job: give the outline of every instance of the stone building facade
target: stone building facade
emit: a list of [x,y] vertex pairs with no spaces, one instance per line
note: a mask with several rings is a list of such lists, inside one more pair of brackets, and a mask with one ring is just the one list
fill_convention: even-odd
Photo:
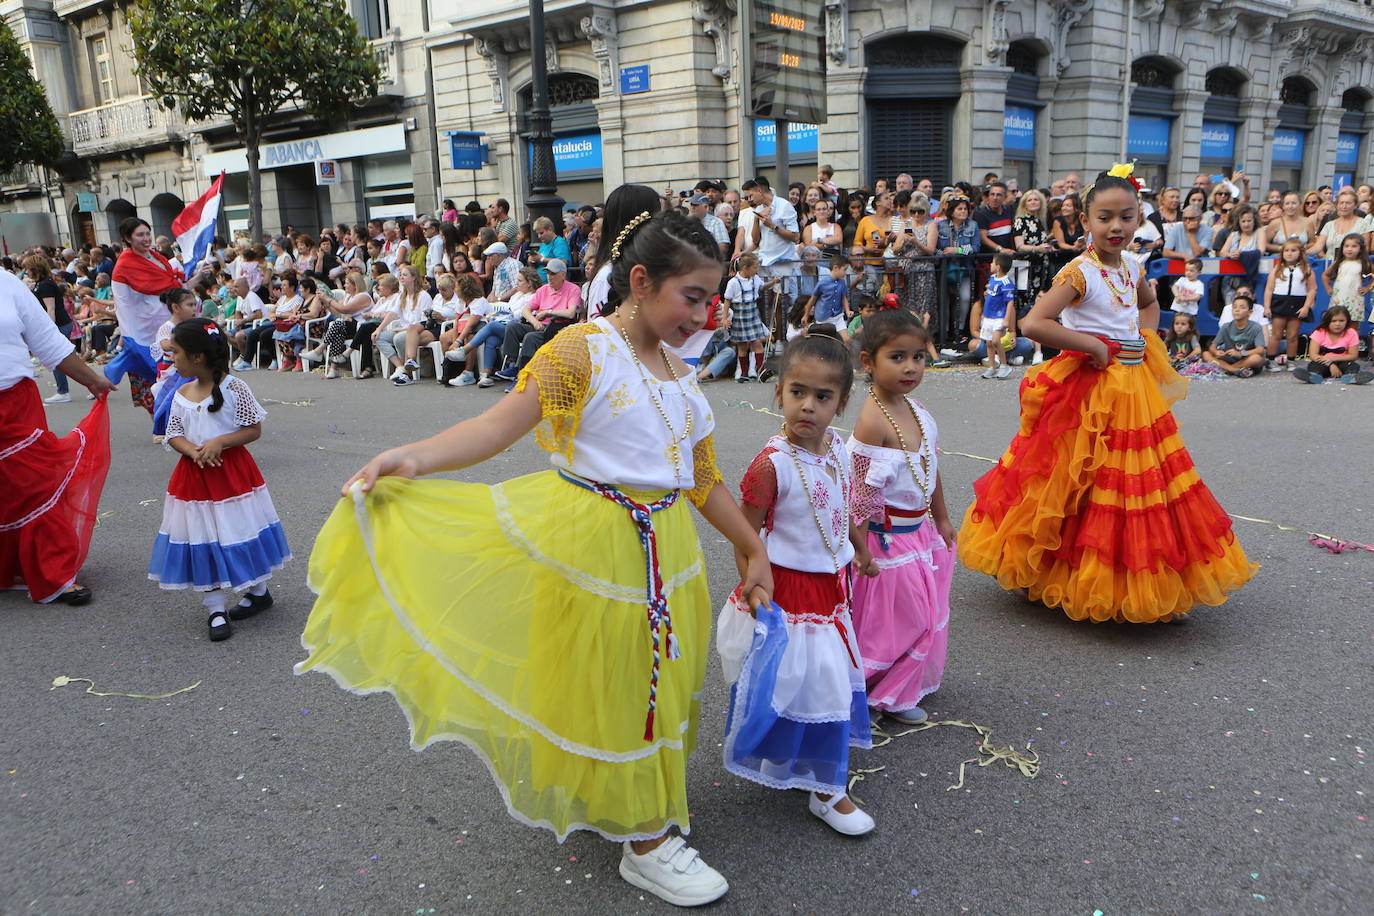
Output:
[[[944,0],[816,0],[811,5],[825,42],[828,121],[814,130],[793,128],[791,164],[807,179],[819,161],[834,165],[839,183],[854,186],[903,171],[941,183],[995,171],[1040,185],[1069,171],[1091,173],[1120,158],[1138,159],[1150,181],[1190,184],[1194,175],[1245,168],[1256,187],[1307,187],[1367,179],[1371,171],[1370,101],[1374,94],[1374,9],[1360,0]],[[755,172],[772,173],[771,127],[744,117],[740,9],[733,0],[666,0],[654,3],[548,3],[555,134],[578,139],[599,131],[599,161],[578,162],[564,197],[591,200],[622,181],[685,187],[701,176],[737,181]],[[448,168],[441,154],[440,183],[449,197],[524,194],[523,112],[530,75],[525,4],[500,0],[430,0],[435,24],[448,23],[434,38],[436,129],[442,151],[450,131],[480,131],[493,161],[481,170]],[[647,74],[627,86],[623,75],[647,66]]]
[[[135,71],[126,0],[0,0],[0,14],[29,52],[67,136],[70,153],[57,171],[27,169],[0,179],[0,210],[48,210],[54,213],[61,238],[79,243],[112,241],[119,221],[135,213],[149,221],[157,234],[168,236],[172,219],[224,169],[224,204],[228,230],[247,227],[247,162],[233,127],[227,121],[188,123],[179,113],[157,106]],[[382,73],[377,96],[357,101],[342,123],[326,123],[299,112],[279,115],[264,137],[262,185],[265,225],[271,232],[286,224],[316,230],[323,222],[360,220],[372,214],[409,215],[436,195],[432,95],[428,74],[423,0],[351,0],[363,34],[371,39]],[[339,181],[331,186],[316,184],[314,159],[337,160]]]
[[[1070,171],[1091,173],[1122,157],[1137,159],[1151,183],[1191,184],[1194,175],[1245,168],[1257,189],[1362,182],[1374,175],[1371,103],[1374,98],[1374,8],[1361,0],[813,0],[804,6],[825,60],[827,123],[789,131],[793,177],[810,178],[817,163],[833,164],[840,184],[854,186],[903,171],[941,183],[995,171],[1037,185]],[[286,118],[267,141],[277,149],[264,176],[267,227],[434,211],[442,199],[523,199],[528,191],[527,115],[531,82],[528,3],[521,0],[350,0],[365,34],[372,36],[387,75],[380,96],[358,107],[343,126]],[[748,118],[747,72],[751,60],[740,30],[752,7],[737,0],[547,0],[546,47],[561,193],[569,201],[596,202],[622,181],[685,189],[703,176],[737,182],[776,169],[773,124]],[[49,189],[73,236],[107,238],[114,215],[130,207],[157,226],[179,201],[193,198],[219,168],[228,169],[227,210],[233,224],[246,206],[245,162],[227,125],[187,125],[152,108],[142,96],[127,53],[116,55],[110,99],[91,44],[103,33],[122,46],[122,0],[0,0],[0,11],[32,50],[57,109],[65,107],[75,161]],[[0,210],[43,205],[31,183],[0,186]],[[311,159],[338,159],[340,184],[315,188]],[[463,161],[468,151],[483,146],[486,162]]]

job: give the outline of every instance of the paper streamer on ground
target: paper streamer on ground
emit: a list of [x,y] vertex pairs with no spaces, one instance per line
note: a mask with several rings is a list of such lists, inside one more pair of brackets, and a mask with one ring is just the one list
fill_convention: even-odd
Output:
[[54,690],[72,683],[83,682],[89,685],[84,692],[95,696],[106,697],[116,696],[130,698],[156,700],[166,699],[197,688],[203,681],[198,681],[188,686],[161,695],[148,695],[119,692],[102,692],[96,690],[94,682],[87,678],[62,675],[54,678],[50,690]]

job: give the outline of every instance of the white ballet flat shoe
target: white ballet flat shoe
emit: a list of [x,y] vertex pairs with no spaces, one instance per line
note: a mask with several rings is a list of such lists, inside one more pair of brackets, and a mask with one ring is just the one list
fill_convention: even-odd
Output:
[[834,808],[835,804],[848,796],[841,794],[834,795],[827,801],[821,801],[816,793],[809,793],[808,804],[810,812],[824,822],[838,833],[849,836],[861,836],[874,830],[876,825],[872,817],[856,806],[852,812],[843,815]]

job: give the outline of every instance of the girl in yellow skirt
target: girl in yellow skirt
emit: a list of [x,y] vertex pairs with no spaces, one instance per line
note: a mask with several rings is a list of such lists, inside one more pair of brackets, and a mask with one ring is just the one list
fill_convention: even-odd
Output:
[[[432,437],[381,453],[349,480],[310,557],[310,584],[319,596],[301,640],[310,654],[296,671],[322,670],[354,693],[391,692],[407,713],[416,750],[440,739],[466,744],[487,764],[513,818],[552,830],[561,842],[572,830],[589,830],[624,844],[619,871],[628,882],[679,906],[705,904],[725,894],[729,884],[668,828],[690,831],[684,764],[694,745],[709,642],[711,610],[701,551],[687,501],[735,546],[746,593],[754,606],[771,599],[772,581],[763,545],[721,480],[714,458],[712,412],[688,367],[666,353],[702,327],[722,272],[717,244],[700,222],[676,213],[643,213],[623,229],[612,251],[612,313],[561,332],[521,371],[515,391],[483,414]],[[492,486],[412,477],[470,466],[500,453],[534,427],[555,468]]]
[[1059,357],[1029,370],[1021,387],[1021,427],[997,466],[975,483],[975,498],[959,535],[960,559],[971,568],[993,575],[1004,588],[1024,590],[1030,600],[1061,609],[1074,620],[1148,623],[1169,620],[1199,604],[1220,605],[1258,569],[1248,561],[1231,528],[1229,518],[1199,478],[1168,405],[1186,394],[1186,383],[1172,368],[1157,332],[1160,308],[1138,262],[1121,255],[1142,218],[1132,166],[1117,166],[1100,176],[1083,198],[1092,245],[1062,269],[1022,324],[1027,337],[1063,351]]

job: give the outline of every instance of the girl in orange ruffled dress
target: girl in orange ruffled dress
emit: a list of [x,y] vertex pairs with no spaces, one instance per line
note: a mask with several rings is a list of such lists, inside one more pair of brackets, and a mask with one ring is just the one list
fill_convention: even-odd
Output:
[[997,466],[975,483],[975,498],[959,535],[960,559],[969,567],[993,575],[1004,588],[1025,590],[1028,599],[1061,609],[1074,620],[1150,623],[1173,619],[1199,604],[1220,605],[1255,573],[1231,529],[1231,521],[1197,474],[1168,404],[1185,396],[1187,383],[1171,367],[1158,333],[1159,307],[1140,264],[1121,255],[1141,221],[1137,182],[1127,165],[1103,173],[1083,197],[1092,245],[1062,269],[1022,324],[1027,337],[1063,351],[1059,357],[1029,370],[1021,386],[1021,427]]

